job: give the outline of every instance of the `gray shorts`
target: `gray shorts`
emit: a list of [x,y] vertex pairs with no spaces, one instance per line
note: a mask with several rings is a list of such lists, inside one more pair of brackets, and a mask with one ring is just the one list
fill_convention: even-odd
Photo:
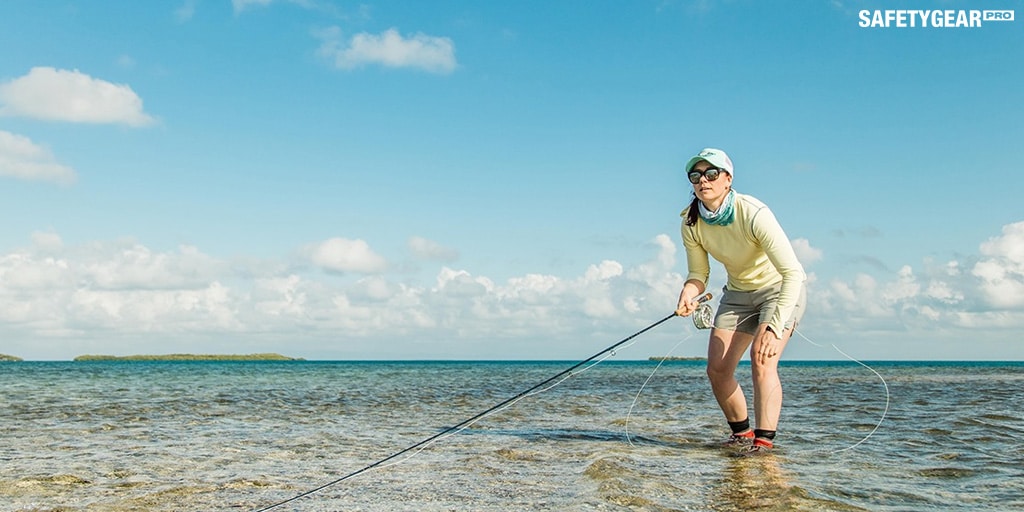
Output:
[[[720,301],[714,323],[714,327],[718,329],[737,331],[754,335],[759,324],[770,321],[776,310],[776,305],[781,289],[781,284],[750,292],[733,291],[723,288],[723,294]],[[784,323],[784,329],[794,329],[801,319],[806,307],[806,286],[802,284],[799,297],[791,315]]]

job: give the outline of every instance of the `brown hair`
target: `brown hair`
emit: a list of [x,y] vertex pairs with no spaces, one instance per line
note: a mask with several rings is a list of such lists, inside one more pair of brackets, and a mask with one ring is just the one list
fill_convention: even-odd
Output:
[[685,226],[693,226],[697,223],[699,215],[698,203],[698,199],[695,195],[689,206],[685,222]]

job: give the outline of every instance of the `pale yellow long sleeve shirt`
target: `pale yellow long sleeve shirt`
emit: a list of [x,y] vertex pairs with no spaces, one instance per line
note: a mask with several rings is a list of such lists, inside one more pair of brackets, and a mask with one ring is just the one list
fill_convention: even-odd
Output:
[[689,207],[681,213],[684,220],[681,231],[688,264],[688,280],[693,279],[702,282],[706,288],[710,272],[709,255],[723,264],[728,275],[726,289],[744,292],[753,291],[781,283],[781,290],[776,309],[768,323],[774,332],[781,335],[785,323],[790,317],[799,298],[806,276],[788,238],[772,212],[767,206],[752,196],[736,193],[734,205],[735,219],[727,226],[711,225],[699,219],[694,226],[685,226],[685,220]]

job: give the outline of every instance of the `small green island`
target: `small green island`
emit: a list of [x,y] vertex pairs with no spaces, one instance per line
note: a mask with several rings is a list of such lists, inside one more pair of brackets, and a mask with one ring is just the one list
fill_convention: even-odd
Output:
[[5,354],[0,354],[0,362],[18,362],[23,361],[23,359],[19,357],[9,355]]
[[241,354],[179,354],[118,356],[108,355],[83,355],[75,357],[73,361],[80,362],[103,361],[303,361],[303,358],[294,358],[275,353]]
[[651,361],[705,361],[708,359],[706,357],[692,356],[652,356],[648,359]]

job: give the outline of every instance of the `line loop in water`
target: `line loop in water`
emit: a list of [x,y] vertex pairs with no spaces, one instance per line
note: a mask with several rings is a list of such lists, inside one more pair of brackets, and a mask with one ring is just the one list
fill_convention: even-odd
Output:
[[[315,493],[366,472],[375,468],[383,467],[389,462],[395,461],[404,455],[417,453],[438,440],[458,433],[483,418],[508,407],[526,397],[551,389],[573,375],[575,370],[604,356],[593,364],[598,364],[602,360],[615,354],[615,349],[624,345],[646,332],[678,315],[674,312],[665,317],[564,370],[533,386],[455,425],[448,427],[440,432],[364,467],[309,490],[287,499],[259,509],[254,512],[265,512]],[[587,370],[594,365],[590,365],[583,370]]]

